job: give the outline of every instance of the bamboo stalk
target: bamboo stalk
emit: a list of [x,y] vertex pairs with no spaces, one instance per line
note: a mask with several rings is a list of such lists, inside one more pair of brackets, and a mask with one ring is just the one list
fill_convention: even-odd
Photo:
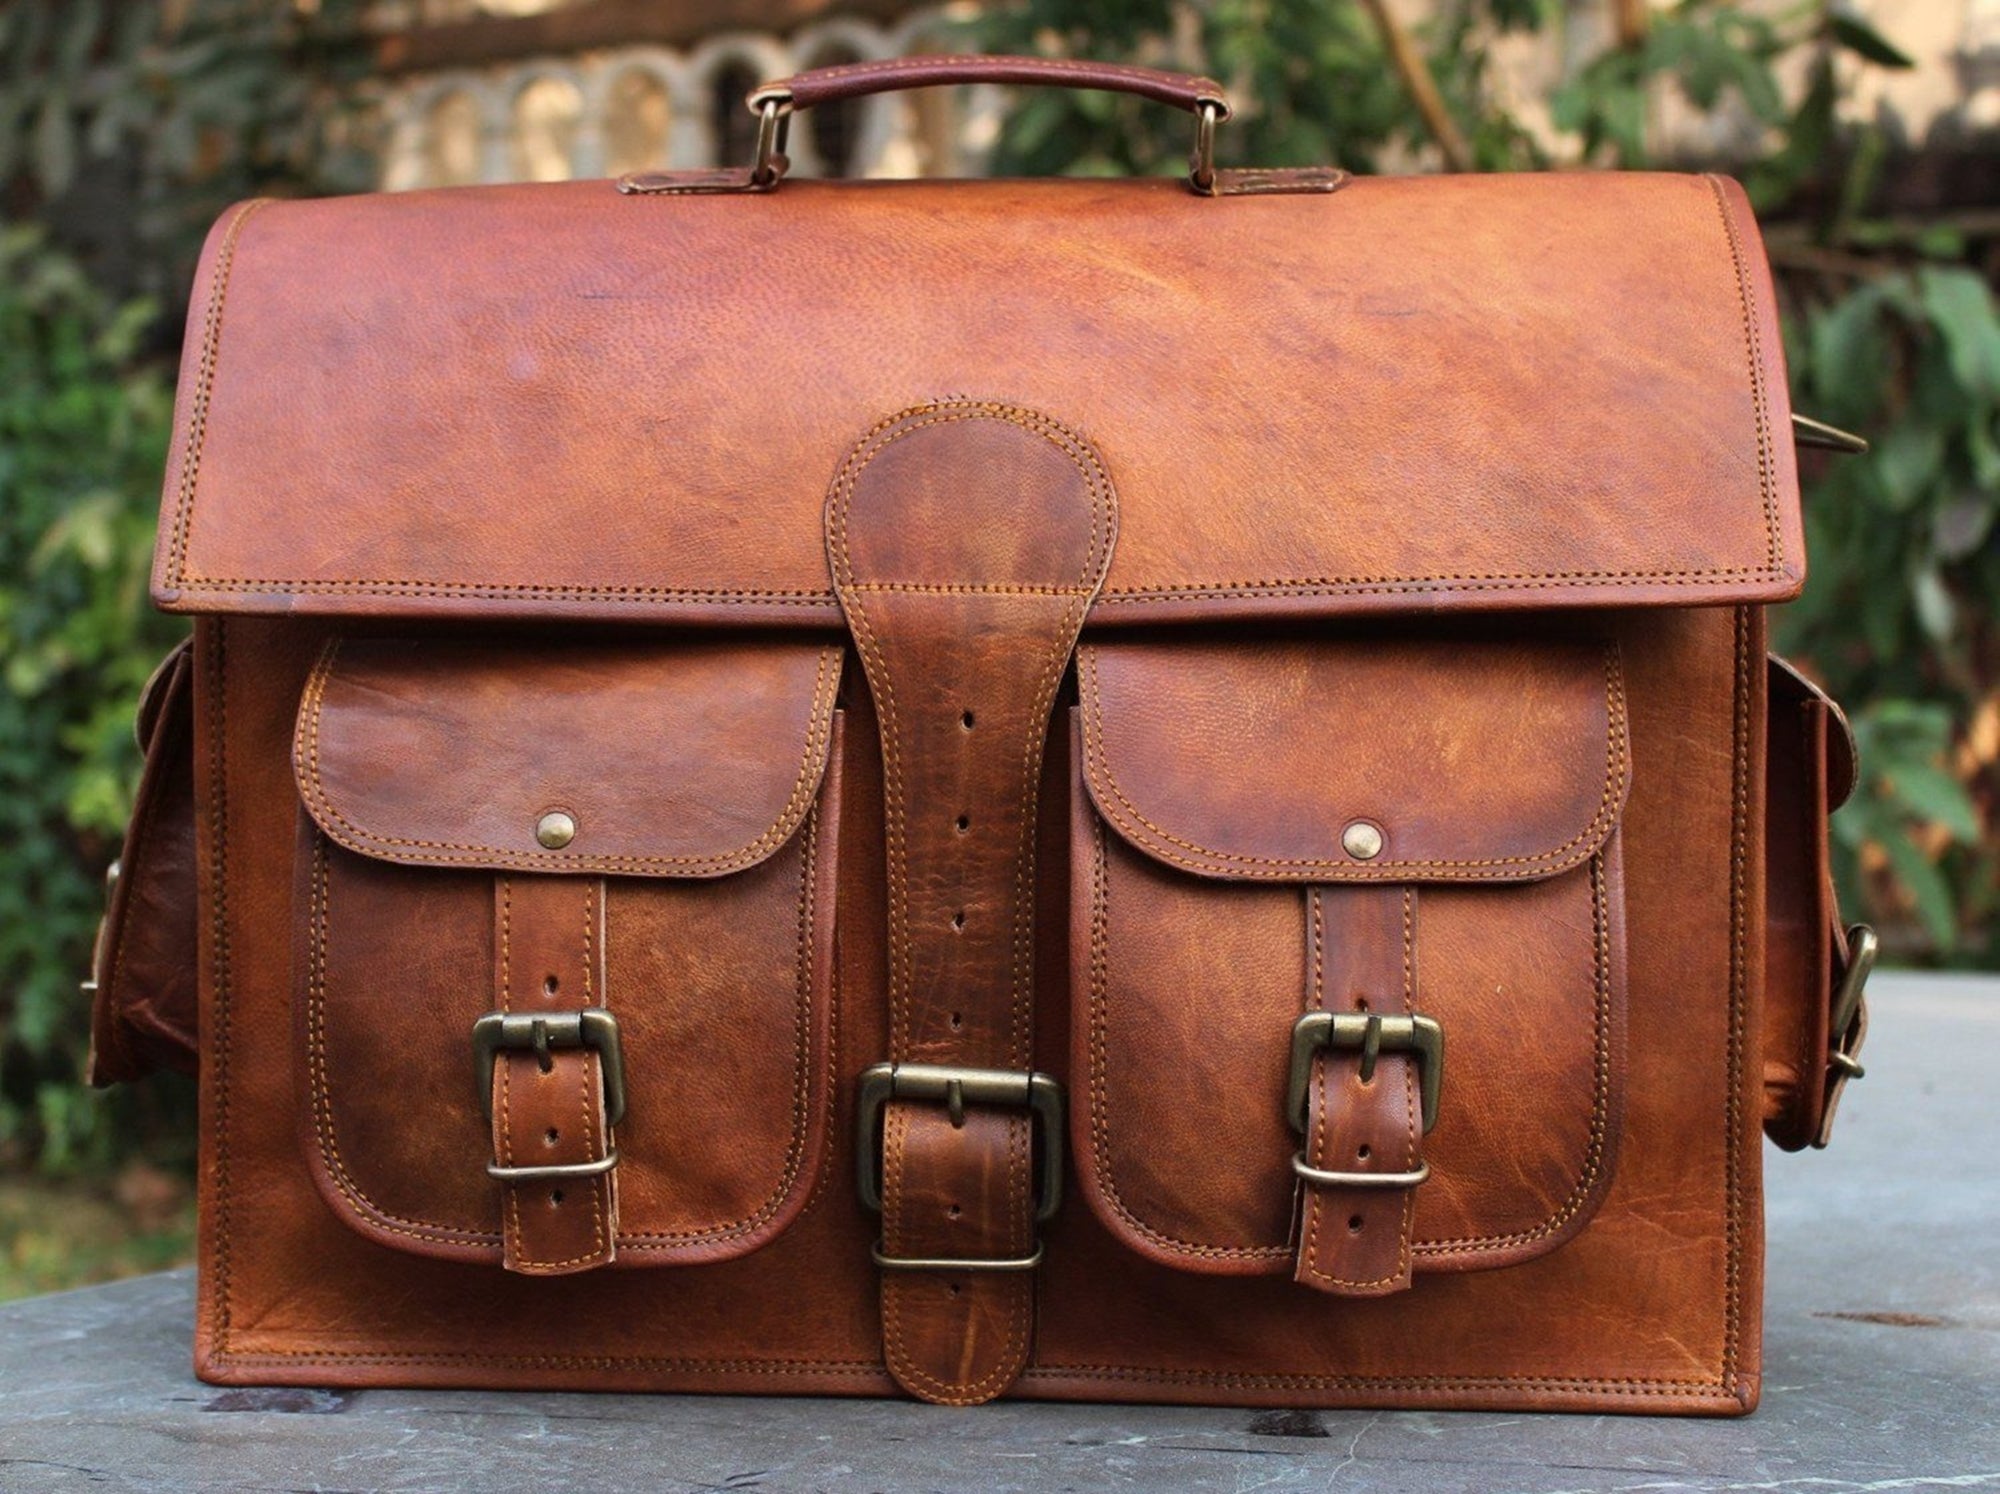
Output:
[[1459,172],[1472,170],[1473,161],[1470,147],[1449,112],[1426,63],[1407,30],[1388,9],[1388,0],[1363,0],[1376,25],[1392,63],[1443,156],[1448,170]]

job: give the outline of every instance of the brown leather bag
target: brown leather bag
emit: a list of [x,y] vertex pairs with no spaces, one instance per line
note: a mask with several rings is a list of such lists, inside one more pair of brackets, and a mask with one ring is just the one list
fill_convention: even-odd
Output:
[[[1805,575],[1792,430],[1772,289],[1744,194],[1720,178],[1598,174],[1401,180],[1213,169],[1209,142],[1228,105],[1209,81],[1071,62],[930,58],[819,71],[759,90],[760,158],[747,171],[239,206],[217,225],[198,273],[154,584],[196,632],[149,712],[150,773],[99,970],[99,1076],[123,1079],[199,1045],[203,1108],[199,1373],[215,1382],[717,1390],[1371,1405],[1743,1412],[1758,1396],[1762,1124],[1785,1147],[1820,1141],[1858,1045],[1871,936],[1841,932],[1827,874],[1826,818],[1855,776],[1839,710],[1765,651],[1765,616]],[[1190,181],[781,182],[791,110],[882,88],[986,79],[1141,92],[1197,117]]]

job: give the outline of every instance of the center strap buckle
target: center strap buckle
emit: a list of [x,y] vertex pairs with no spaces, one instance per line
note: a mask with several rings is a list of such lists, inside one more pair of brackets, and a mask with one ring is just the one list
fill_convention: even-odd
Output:
[[[601,1082],[607,1125],[616,1125],[625,1113],[626,1090],[618,1023],[611,1012],[601,1007],[567,1012],[489,1012],[475,1021],[472,1032],[475,1078],[482,1111],[490,1127],[493,1120],[492,1084],[498,1054],[502,1049],[532,1051],[540,1057],[545,1072],[552,1065],[551,1050],[589,1048],[597,1054],[601,1067]],[[512,1182],[545,1179],[590,1177],[608,1173],[618,1160],[615,1147],[605,1157],[586,1163],[538,1166],[506,1166],[494,1159],[486,1168],[490,1176]]]
[[[1377,1013],[1312,1011],[1301,1016],[1293,1026],[1285,1113],[1294,1131],[1303,1136],[1310,1134],[1309,1101],[1313,1062],[1322,1051],[1358,1052],[1363,1083],[1372,1080],[1378,1056],[1383,1053],[1409,1054],[1418,1062],[1422,1129],[1427,1135],[1435,1126],[1442,1084],[1444,1051],[1443,1029],[1435,1019],[1415,1014],[1385,1016]],[[1293,1158],[1293,1170],[1308,1182],[1322,1186],[1379,1187],[1415,1186],[1429,1176],[1428,1162],[1413,1172],[1329,1172],[1309,1166],[1302,1151]]]
[[[857,1113],[857,1185],[862,1204],[879,1214],[883,1208],[883,1111],[891,1100],[940,1103],[946,1105],[954,1125],[961,1125],[967,1105],[1026,1108],[1036,1122],[1036,1222],[1046,1222],[1059,1210],[1062,1195],[1063,1101],[1059,1082],[1048,1073],[886,1061],[870,1067],[861,1076]],[[1029,1256],[1003,1260],[887,1257],[879,1243],[872,1252],[877,1265],[890,1269],[1007,1271],[1033,1269],[1042,1257],[1040,1245]]]

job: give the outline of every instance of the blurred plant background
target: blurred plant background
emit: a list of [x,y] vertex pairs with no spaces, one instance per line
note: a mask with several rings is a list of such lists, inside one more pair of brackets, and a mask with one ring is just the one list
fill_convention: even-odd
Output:
[[[1810,588],[1779,620],[1777,642],[1852,709],[1866,777],[1835,827],[1843,896],[1906,963],[2000,967],[2000,324],[2000,139],[1962,112],[1918,137],[1887,106],[1856,107],[1875,81],[1912,67],[1881,7],[1812,0],[1735,4],[1712,0],[1052,0],[914,13],[892,0],[788,1],[784,25],[815,20],[813,51],[729,29],[773,23],[753,6],[620,0],[0,0],[0,850],[0,1285],[0,1298],[175,1261],[191,1238],[192,1089],[170,1078],[103,1095],[81,1084],[90,1023],[77,987],[137,772],[128,718],[140,683],[181,626],[150,611],[144,592],[186,287],[206,224],[233,199],[520,176],[546,177],[743,155],[746,118],[734,101],[758,76],[883,49],[1027,50],[1130,60],[1212,73],[1240,103],[1219,147],[1228,164],[1340,163],[1362,171],[1720,167],[1750,186],[1780,275],[1797,407],[1876,441],[1866,458],[1806,456]],[[1120,97],[1050,91],[966,101],[942,135],[935,100],[885,100],[810,122],[799,153],[830,170],[1176,173],[1187,147],[1185,118]],[[597,86],[580,63],[623,44],[669,60]],[[1986,45],[2000,62],[2000,12]]]

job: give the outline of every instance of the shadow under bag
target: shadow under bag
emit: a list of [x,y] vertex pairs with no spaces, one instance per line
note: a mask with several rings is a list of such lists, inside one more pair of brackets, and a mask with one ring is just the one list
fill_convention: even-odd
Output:
[[[210,236],[194,296],[153,581],[158,603],[195,621],[141,713],[149,764],[94,971],[99,1082],[198,1063],[202,1095],[199,1373],[214,1382],[763,1392],[1741,1413],[1759,1394],[1763,1130],[1787,1149],[1821,1142],[1860,1041],[1873,935],[1841,928],[1827,871],[1826,817],[1854,783],[1853,745],[1837,707],[1765,650],[1765,613],[1804,581],[1794,438],[1771,286],[1744,194],[1720,178],[1638,174],[1386,179],[1213,167],[1223,96],[1207,80],[1074,62],[930,58],[811,72],[752,94],[763,132],[750,169],[236,206]],[[1196,117],[1189,181],[782,182],[792,110],[886,88],[983,80],[1136,91]]]

